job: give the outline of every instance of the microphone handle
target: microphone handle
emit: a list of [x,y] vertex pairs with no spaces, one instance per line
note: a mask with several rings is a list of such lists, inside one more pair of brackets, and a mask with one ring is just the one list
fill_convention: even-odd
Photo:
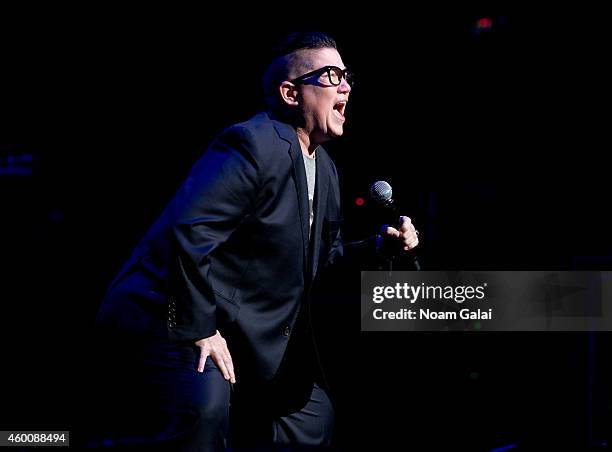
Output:
[[[391,199],[385,208],[385,212],[388,220],[388,224],[398,230],[400,229],[401,224],[399,223],[400,215],[396,206],[392,199]],[[416,271],[421,271],[421,266],[418,257],[414,250],[412,250],[408,252],[409,254],[409,258],[410,266]],[[395,253],[387,247],[386,253],[390,272],[392,269],[392,265],[393,258]],[[403,246],[402,249],[403,252]]]

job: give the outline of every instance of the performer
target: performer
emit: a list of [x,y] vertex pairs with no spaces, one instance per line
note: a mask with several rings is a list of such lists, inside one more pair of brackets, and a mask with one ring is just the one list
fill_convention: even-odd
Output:
[[[310,289],[322,271],[344,255],[340,232],[340,192],[336,168],[321,144],[342,135],[351,91],[351,77],[331,37],[322,33],[293,33],[281,43],[263,78],[267,110],[222,132],[210,145],[164,212],[145,236],[110,286],[96,318],[116,364],[111,368],[112,384],[124,388],[122,401],[116,406],[121,415],[139,426],[124,428],[117,444],[195,451],[223,450],[231,436],[231,446],[329,446],[334,414],[319,371],[312,334],[309,304]],[[411,251],[419,241],[409,218],[404,217],[400,228],[387,228],[387,235]]]

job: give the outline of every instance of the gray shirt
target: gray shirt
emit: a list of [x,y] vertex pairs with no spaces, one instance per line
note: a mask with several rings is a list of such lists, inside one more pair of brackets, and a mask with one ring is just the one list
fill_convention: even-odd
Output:
[[316,153],[313,153],[312,158],[302,153],[304,162],[305,169],[307,180],[308,191],[309,207],[309,214],[310,226],[311,228],[314,218],[314,194],[315,190],[316,168]]

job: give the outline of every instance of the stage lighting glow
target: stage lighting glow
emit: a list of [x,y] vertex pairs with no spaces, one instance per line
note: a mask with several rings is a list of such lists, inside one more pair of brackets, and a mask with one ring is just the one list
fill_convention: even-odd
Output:
[[487,31],[491,29],[493,25],[493,20],[489,17],[484,17],[479,19],[476,23],[476,28],[479,30],[483,31]]

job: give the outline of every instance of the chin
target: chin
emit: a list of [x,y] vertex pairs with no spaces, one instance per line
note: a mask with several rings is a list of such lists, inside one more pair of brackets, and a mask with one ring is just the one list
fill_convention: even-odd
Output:
[[326,141],[335,138],[339,137],[343,135],[343,129],[342,125],[338,125],[334,124],[333,126],[328,126],[324,135]]
[[343,135],[343,128],[342,126],[331,129],[329,134],[331,138],[339,137]]

